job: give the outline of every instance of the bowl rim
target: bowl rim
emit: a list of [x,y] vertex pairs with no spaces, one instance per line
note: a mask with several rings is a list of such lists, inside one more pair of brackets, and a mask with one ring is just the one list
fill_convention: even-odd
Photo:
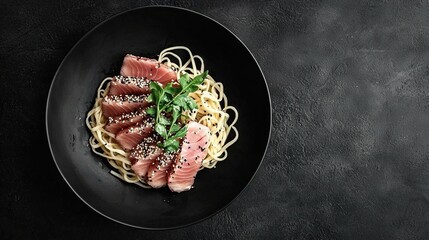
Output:
[[[239,197],[252,181],[259,170],[265,158],[271,137],[272,127],[272,104],[270,91],[264,74],[258,62],[250,50],[238,36],[218,21],[206,15],[191,9],[181,7],[165,5],[150,5],[133,8],[115,14],[107,18],[92,28],[80,38],[66,54],[57,68],[56,72],[50,85],[46,102],[45,119],[45,125],[48,143],[52,158],[63,179],[78,198],[93,210],[106,218],[118,223],[134,228],[146,230],[170,230],[182,228],[193,225],[208,219],[221,212]],[[167,8],[189,12],[212,21],[220,26],[237,39],[245,48],[255,62],[261,74],[264,81],[268,97],[269,107],[269,130],[267,139],[265,145],[265,149],[258,165],[252,176],[249,180],[236,196],[235,196],[226,204],[214,212],[202,218],[183,224],[170,227],[162,227],[158,228],[150,227],[145,227],[126,223],[105,214],[87,202],[83,197],[79,195],[65,177],[58,164],[54,154],[49,132],[49,123],[48,119],[49,113],[49,101],[50,103],[52,89],[61,68],[70,55],[79,44],[103,24],[115,18],[133,11],[136,11],[147,8]]]

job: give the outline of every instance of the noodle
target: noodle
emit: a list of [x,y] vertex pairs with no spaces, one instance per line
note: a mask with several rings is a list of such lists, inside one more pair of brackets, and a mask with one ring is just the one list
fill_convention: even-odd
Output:
[[[214,80],[209,74],[206,78],[197,91],[190,93],[189,96],[194,99],[199,108],[192,111],[187,111],[183,113],[186,117],[203,125],[208,127],[211,133],[210,141],[206,158],[202,161],[202,165],[200,169],[216,167],[217,163],[226,159],[228,155],[227,149],[238,140],[239,135],[235,125],[238,119],[238,112],[235,107],[228,105],[228,100],[224,92],[223,84]],[[131,163],[128,159],[128,153],[123,150],[114,140],[114,135],[103,129],[107,121],[102,113],[101,104],[109,89],[111,78],[107,77],[102,82],[97,90],[97,94],[93,108],[88,113],[86,119],[86,124],[92,133],[89,143],[94,153],[105,158],[114,169],[109,173],[127,182],[136,184],[145,188],[151,188],[148,184],[131,170]],[[178,46],[165,49],[159,55],[158,61],[177,70],[177,80],[183,74],[187,73],[192,78],[204,72],[204,61],[199,55],[193,55],[189,48],[182,46]],[[185,63],[174,51],[176,50],[184,50],[189,54],[189,58]],[[228,140],[231,130],[234,132],[234,137],[230,140]],[[232,113],[233,117],[229,114]]]

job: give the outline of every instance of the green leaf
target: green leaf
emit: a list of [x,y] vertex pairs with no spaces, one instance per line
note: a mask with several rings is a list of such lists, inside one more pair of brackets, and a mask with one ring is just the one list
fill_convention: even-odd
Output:
[[173,105],[171,105],[167,106],[164,110],[166,112],[171,113],[173,110]]
[[175,145],[170,145],[166,147],[165,146],[165,151],[168,153],[173,153],[178,150],[178,147],[173,146]]
[[169,125],[171,124],[171,120],[167,119],[165,116],[161,115],[159,117],[159,123],[163,125]]
[[168,152],[172,152],[176,151],[179,147],[179,142],[175,139],[171,139],[173,138],[169,139],[165,141],[164,140],[163,146],[164,146],[166,151]]
[[194,101],[195,100],[189,97],[188,96],[185,100],[187,104],[189,110],[197,109],[198,107],[197,103]]
[[182,89],[186,87],[188,85],[189,79],[189,75],[186,73],[180,77],[179,81],[180,85],[182,88]]
[[171,138],[164,140],[163,144],[165,147],[173,144],[174,141],[177,141],[175,139]]
[[158,142],[157,145],[158,147],[165,148],[164,143],[160,142]]
[[203,72],[202,74],[195,76],[191,83],[194,85],[198,85],[203,83],[205,79],[208,74],[208,71]]
[[155,131],[159,134],[164,138],[168,138],[167,134],[167,130],[166,130],[165,126],[159,123],[155,125]]
[[198,90],[199,88],[197,85],[193,85],[189,87],[188,90],[190,92],[194,92]]
[[184,106],[183,104],[183,109],[186,110],[191,110],[190,106],[189,108],[189,103],[192,99],[189,97],[187,96],[183,98]]
[[171,145],[177,150],[180,144],[179,145],[179,141],[175,140],[174,140]]
[[168,133],[168,135],[173,134],[179,130],[179,126],[176,124],[175,124],[181,113],[181,108],[178,106],[175,105],[171,108],[173,109],[172,120],[172,125],[169,130]]
[[149,107],[145,110],[147,114],[148,114],[153,117],[157,116],[156,115],[156,107],[152,106],[153,107]]
[[159,98],[158,103],[161,107],[163,106],[172,100],[172,99],[167,93],[166,95],[164,91],[163,90]]
[[169,102],[173,99],[170,95],[166,94],[165,93],[166,92],[162,92],[164,93],[162,96],[160,102],[161,106],[162,106]]
[[151,103],[155,101],[154,98],[153,94],[150,94],[148,95],[146,101],[147,99],[147,102]]
[[[184,99],[187,96],[183,95],[179,95],[174,99],[173,103],[178,106],[184,108],[186,107],[186,103]],[[174,109],[173,110],[174,112]]]
[[171,125],[169,130],[170,134],[173,134],[177,132],[180,128],[181,127],[177,124],[173,124]]
[[207,70],[201,74],[202,81],[204,81],[206,78],[208,74],[208,70]]
[[172,96],[173,96],[177,95],[180,91],[182,89],[177,88],[179,87],[174,87],[172,83],[169,83],[164,89],[165,92]]
[[173,112],[172,117],[173,117],[173,121],[174,123],[176,119],[177,120],[181,113],[180,109],[181,110],[179,106],[173,106],[172,108]]
[[185,136],[187,132],[187,125],[183,126],[173,137],[174,138],[180,138]]
[[156,102],[158,102],[159,98],[159,97],[161,94],[163,90],[162,90],[161,86],[157,83],[153,81],[151,81],[149,85],[150,87],[151,92],[153,96],[152,99]]

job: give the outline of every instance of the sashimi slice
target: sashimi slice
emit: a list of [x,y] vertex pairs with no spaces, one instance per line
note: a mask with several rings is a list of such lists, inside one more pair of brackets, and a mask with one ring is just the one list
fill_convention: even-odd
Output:
[[206,157],[207,153],[207,148],[209,144],[210,131],[207,127],[196,122],[190,122],[188,125],[188,129],[185,137],[182,143],[181,151],[178,158],[174,162],[170,173],[168,177],[168,186],[172,192],[180,192],[187,191],[191,189],[198,171],[201,166],[202,160]]
[[124,113],[118,116],[108,118],[108,122],[106,126],[105,127],[106,130],[114,134],[115,134],[119,131],[128,127],[135,125],[140,122],[147,116],[146,111],[142,108],[141,108],[136,111],[129,113]]
[[109,95],[104,98],[102,104],[102,111],[104,116],[108,118],[120,115],[124,113],[129,113],[141,108],[148,106],[147,97],[146,95]]
[[139,123],[133,126],[131,126],[120,131],[116,134],[115,139],[121,147],[125,150],[130,150],[136,146],[141,142],[143,141],[143,139],[151,135],[153,131],[153,127],[154,123],[153,120],[148,120],[141,123]]
[[167,180],[171,167],[173,163],[177,157],[177,154],[173,153],[165,153],[157,157],[155,161],[150,165],[147,174],[147,182],[151,187],[156,188],[160,188],[166,186],[167,186]]
[[141,77],[130,77],[118,76],[114,77],[110,84],[108,95],[139,95],[146,94],[150,93],[149,85],[150,81],[148,79]]
[[133,54],[127,54],[124,58],[122,66],[120,72],[120,74],[124,76],[137,77],[142,77],[147,78],[151,80],[157,81],[163,84],[177,80],[177,75],[175,71],[164,64],[160,63],[156,60],[132,55]]
[[131,168],[136,174],[142,178],[145,178],[148,171],[148,169],[159,155],[164,151],[160,148],[156,146],[156,143],[148,143],[147,141],[143,141],[134,148],[133,149],[130,153],[128,158],[129,158],[132,164]]

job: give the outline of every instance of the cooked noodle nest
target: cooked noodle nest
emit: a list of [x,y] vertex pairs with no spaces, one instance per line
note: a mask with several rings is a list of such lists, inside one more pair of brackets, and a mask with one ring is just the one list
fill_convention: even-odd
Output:
[[[198,122],[203,125],[208,127],[211,133],[210,142],[207,155],[203,161],[200,170],[206,168],[215,168],[218,162],[225,160],[228,155],[227,149],[238,140],[239,134],[235,125],[238,119],[239,114],[235,107],[228,105],[228,100],[224,92],[224,88],[222,82],[217,82],[208,74],[206,78],[197,91],[190,93],[189,96],[193,98],[198,105],[198,109],[191,111],[187,111],[183,113],[186,117],[182,118],[183,122],[187,119]],[[114,140],[114,134],[110,133],[104,129],[107,121],[103,115],[101,105],[104,97],[107,93],[110,85],[111,77],[107,77],[102,81],[97,90],[97,94],[93,108],[88,113],[86,119],[86,123],[92,134],[89,143],[94,153],[106,159],[113,168],[111,174],[127,182],[136,184],[145,188],[150,188],[143,179],[136,175],[131,169],[131,164],[128,158],[128,153],[123,150]],[[204,72],[204,61],[199,55],[193,55],[189,48],[182,46],[177,46],[165,49],[159,55],[158,61],[177,70],[177,78],[186,73],[191,77],[198,75]],[[185,63],[175,52],[179,50],[185,51],[189,54],[189,58]],[[229,139],[231,131],[234,132],[233,137]]]

